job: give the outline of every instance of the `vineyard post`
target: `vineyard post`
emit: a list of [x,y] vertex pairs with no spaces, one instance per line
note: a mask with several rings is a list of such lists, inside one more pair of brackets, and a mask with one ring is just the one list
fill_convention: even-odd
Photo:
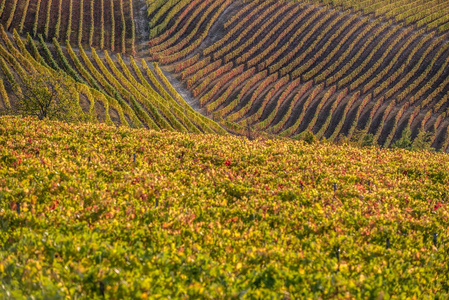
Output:
[[19,216],[21,212],[21,210],[20,204],[18,201],[16,204],[16,211]]
[[337,260],[337,272],[341,271],[340,270],[339,268],[340,264],[340,248],[338,247],[336,247],[335,252]]
[[247,126],[248,138],[250,140],[252,140],[251,133],[251,127],[249,123],[250,122],[247,122]]
[[159,204],[159,200],[160,199],[156,198],[155,208],[157,208]]
[[338,191],[337,190],[337,183],[334,183],[333,188],[334,188],[334,192]]
[[136,153],[134,153],[133,156],[133,161],[135,164],[136,160]]
[[435,247],[437,247],[437,238],[438,234],[436,233],[434,233],[433,236],[433,242]]
[[386,249],[390,249],[390,240],[388,237],[386,240]]
[[101,280],[99,283],[99,287],[100,293],[103,298],[105,297],[105,287],[103,282]]

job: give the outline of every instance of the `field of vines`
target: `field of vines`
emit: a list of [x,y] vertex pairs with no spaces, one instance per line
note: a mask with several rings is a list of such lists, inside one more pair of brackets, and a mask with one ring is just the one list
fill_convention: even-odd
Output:
[[111,125],[161,129],[184,132],[227,133],[223,128],[216,123],[198,113],[190,107],[171,85],[156,63],[148,65],[144,59],[135,61],[133,57],[123,57],[119,54],[109,54],[106,50],[96,52],[94,48],[86,52],[81,45],[75,49],[67,42],[62,45],[54,37],[52,44],[47,44],[41,34],[36,42],[30,35],[24,40],[15,30],[13,35],[8,35],[0,24],[0,75],[2,75],[0,90],[4,92],[1,96],[0,108],[8,108],[14,100],[6,91],[5,86],[19,84],[27,75],[36,73],[44,75],[50,75],[57,71],[66,73],[76,84],[80,105],[93,120]]
[[333,298],[388,299],[392,298],[443,299],[449,297],[447,254],[449,249],[447,197],[449,181],[449,162],[446,154],[373,148],[355,148],[324,143],[311,144],[284,139],[251,141],[240,137],[168,132],[93,124],[77,125],[12,117],[0,117],[0,297],[8,299],[36,298],[118,299],[195,298],[218,299],[231,298],[266,299]]
[[354,11],[360,11],[366,14],[372,14],[373,16],[387,20],[392,20],[407,25],[413,25],[419,27],[424,27],[431,30],[435,29],[440,33],[446,32],[449,28],[449,5],[446,1],[438,0],[421,0],[417,1],[405,0],[396,1],[386,0],[364,0],[360,1],[348,0],[312,0],[308,2],[324,4],[328,4],[346,9],[351,9]]
[[30,33],[35,39],[40,33],[48,43],[54,38],[61,42],[68,40],[75,45],[93,46],[99,49],[105,49],[117,52],[131,54],[135,54],[135,26],[133,16],[133,0],[0,0],[0,22],[6,30],[11,32],[14,28],[20,33]]
[[150,31],[149,56],[178,78],[202,107],[217,121],[235,123],[236,128],[250,128],[283,136],[294,137],[309,130],[319,138],[338,140],[342,138],[357,139],[370,132],[379,146],[389,147],[398,140],[406,129],[412,131],[412,139],[422,133],[429,133],[433,148],[449,151],[449,65],[448,33],[449,19],[449,2],[437,0],[404,1],[374,0],[359,1],[341,0],[278,1],[237,1],[185,0],[181,1],[147,1]]
[[[449,299],[449,159],[449,1],[439,0],[71,0],[0,0],[0,299]],[[26,82],[33,75],[49,78],[63,75],[74,87],[76,99],[85,117],[85,123],[70,123],[7,115],[14,112]],[[415,148],[427,136],[432,147],[445,153],[393,149],[404,137],[409,132]],[[379,146],[354,147],[371,140]]]

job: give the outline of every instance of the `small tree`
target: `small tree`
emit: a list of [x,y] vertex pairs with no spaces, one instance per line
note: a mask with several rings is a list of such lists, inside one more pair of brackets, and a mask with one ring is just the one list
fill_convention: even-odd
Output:
[[31,74],[11,86],[11,90],[17,99],[11,109],[13,114],[25,116],[35,116],[41,120],[46,119],[59,120],[69,122],[77,122],[85,119],[84,113],[79,104],[79,94],[77,93],[74,81],[63,73],[59,72],[51,75],[43,74]]
[[367,147],[375,145],[374,136],[373,134],[369,133],[368,133],[364,135],[361,142],[361,146],[366,147]]
[[431,147],[433,134],[434,133],[421,130],[420,130],[417,136],[413,141],[411,148],[413,150],[424,150],[431,151],[435,150]]
[[298,138],[296,139],[302,140],[309,144],[312,144],[316,142],[317,140],[316,136],[310,131],[304,131],[295,137]]
[[400,148],[404,149],[411,150],[412,140],[411,142],[411,137],[412,131],[411,133],[410,129],[406,128],[407,129],[404,129],[401,135],[401,138],[396,141],[392,146],[394,148]]
[[358,145],[364,147],[377,146],[377,142],[374,139],[374,135],[370,133],[365,129],[355,129],[350,138],[350,142],[356,145]]

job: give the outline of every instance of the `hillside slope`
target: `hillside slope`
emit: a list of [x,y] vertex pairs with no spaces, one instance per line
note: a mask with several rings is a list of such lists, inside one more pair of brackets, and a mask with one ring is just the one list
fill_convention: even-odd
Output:
[[227,133],[222,127],[194,110],[176,91],[156,64],[150,61],[133,58],[130,54],[138,54],[146,29],[142,28],[141,20],[143,1],[119,0],[72,0],[68,1],[56,0],[20,0],[8,1],[0,0],[0,57],[2,58],[0,76],[0,112],[15,105],[15,98],[9,87],[14,84],[20,84],[23,77],[37,72],[43,76],[50,76],[56,72],[64,72],[77,83],[81,108],[95,121],[122,126],[138,127],[184,132]]
[[213,132],[223,134],[227,132],[216,123],[198,113],[190,107],[171,85],[157,65],[148,66],[146,60],[136,61],[131,57],[123,58],[119,55],[109,55],[107,51],[96,52],[94,48],[86,52],[80,44],[79,49],[73,49],[70,43],[66,42],[64,47],[55,38],[52,45],[46,43],[41,35],[38,41],[33,40],[29,34],[25,40],[14,30],[13,36],[7,34],[0,24],[0,61],[1,65],[0,78],[0,88],[2,92],[0,96],[0,108],[7,108],[14,105],[14,99],[8,91],[8,86],[16,83],[20,85],[22,79],[28,75],[37,73],[43,76],[50,76],[56,72],[63,72],[76,81],[81,107],[96,121],[125,126],[172,130],[184,132]]
[[198,100],[199,104],[215,116],[217,120],[223,119],[284,136],[293,136],[309,130],[319,137],[335,140],[342,136],[352,138],[357,131],[373,134],[376,142],[387,147],[400,138],[404,129],[410,129],[414,138],[421,131],[431,132],[433,146],[444,151],[448,150],[449,142],[448,127],[449,94],[448,5],[447,1],[380,1],[235,1],[149,1],[150,39],[149,56],[177,75]]
[[[309,131],[321,139],[360,141],[369,133],[380,146],[390,147],[406,132],[411,131],[412,139],[427,133],[434,148],[447,152],[449,148],[449,51],[448,47],[449,5],[441,0],[361,1],[340,0],[286,1],[259,0],[251,1],[212,0],[148,1],[145,12],[145,0],[73,0],[64,2],[60,0],[0,0],[0,22],[10,34],[16,30],[23,39],[29,34],[28,49],[38,62],[57,70],[62,69],[75,80],[87,84],[94,92],[97,103],[93,105],[87,92],[80,94],[81,105],[89,112],[93,106],[99,121],[111,124],[194,132],[224,132],[223,125],[229,131],[241,134],[256,130],[287,137],[295,137]],[[129,54],[146,59],[144,63],[127,58]],[[151,67],[155,61],[164,66],[162,70]],[[5,52],[15,53],[5,41]],[[171,79],[176,89],[167,81],[163,72]],[[116,57],[103,50],[123,54]],[[218,122],[221,126],[198,113],[199,112]],[[2,80],[6,80],[8,73],[3,72]],[[179,94],[189,99],[187,103]]]
[[188,297],[218,299],[237,297],[286,299],[309,298],[375,298],[384,297],[448,298],[449,294],[447,261],[449,217],[448,210],[449,158],[444,154],[317,144],[309,145],[288,140],[249,140],[232,136],[203,135],[110,127],[103,124],[74,125],[9,117],[2,117],[0,125],[0,298],[58,298],[63,297],[93,299]]
[[135,54],[136,32],[134,17],[134,0],[0,0],[0,22],[6,30],[12,32],[14,28],[21,34],[30,33],[35,39],[39,33],[50,43],[54,37],[61,42],[69,41],[75,45],[81,44],[85,46],[131,54]]

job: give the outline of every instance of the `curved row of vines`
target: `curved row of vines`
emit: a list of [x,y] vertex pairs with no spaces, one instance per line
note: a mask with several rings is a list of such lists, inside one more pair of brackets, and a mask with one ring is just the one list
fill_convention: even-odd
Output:
[[19,83],[27,74],[38,73],[44,75],[50,75],[55,72],[60,71],[67,73],[76,83],[81,107],[95,120],[113,125],[172,130],[184,132],[205,132],[226,133],[223,129],[216,123],[198,113],[192,109],[171,85],[156,63],[148,66],[146,60],[136,61],[131,57],[123,57],[119,54],[111,55],[106,51],[96,52],[93,47],[87,52],[81,46],[77,49],[73,49],[68,41],[62,46],[55,37],[50,45],[45,42],[43,36],[39,35],[39,41],[33,40],[29,34],[26,40],[22,39],[16,30],[11,37],[0,24],[0,63],[1,67],[0,76],[0,103],[3,108],[8,108],[15,99],[5,91],[5,85]]
[[29,33],[35,38],[41,33],[45,40],[50,42],[54,37],[61,41],[69,40],[72,44],[77,45],[81,44],[86,46],[109,50],[122,53],[135,54],[135,30],[133,4],[133,0],[10,0],[1,0],[3,6],[0,10],[0,22],[6,30],[12,32],[14,28],[21,34]]
[[[334,6],[328,5],[330,1],[324,3],[276,1],[196,1],[150,1],[148,12],[151,22],[149,55],[167,70],[175,73],[198,101],[215,119],[235,124],[235,130],[240,131],[249,126],[255,129],[292,137],[309,130],[320,138],[324,137],[334,140],[344,136],[351,139],[370,132],[379,145],[389,146],[400,137],[405,128],[411,130],[414,138],[421,132],[430,132],[433,147],[447,151],[449,144],[448,100],[449,92],[449,55],[445,16],[438,17],[449,5],[440,1],[396,1],[388,5],[391,10],[385,11],[385,1],[332,1]],[[421,10],[418,15],[414,9],[433,4],[436,8]]]

